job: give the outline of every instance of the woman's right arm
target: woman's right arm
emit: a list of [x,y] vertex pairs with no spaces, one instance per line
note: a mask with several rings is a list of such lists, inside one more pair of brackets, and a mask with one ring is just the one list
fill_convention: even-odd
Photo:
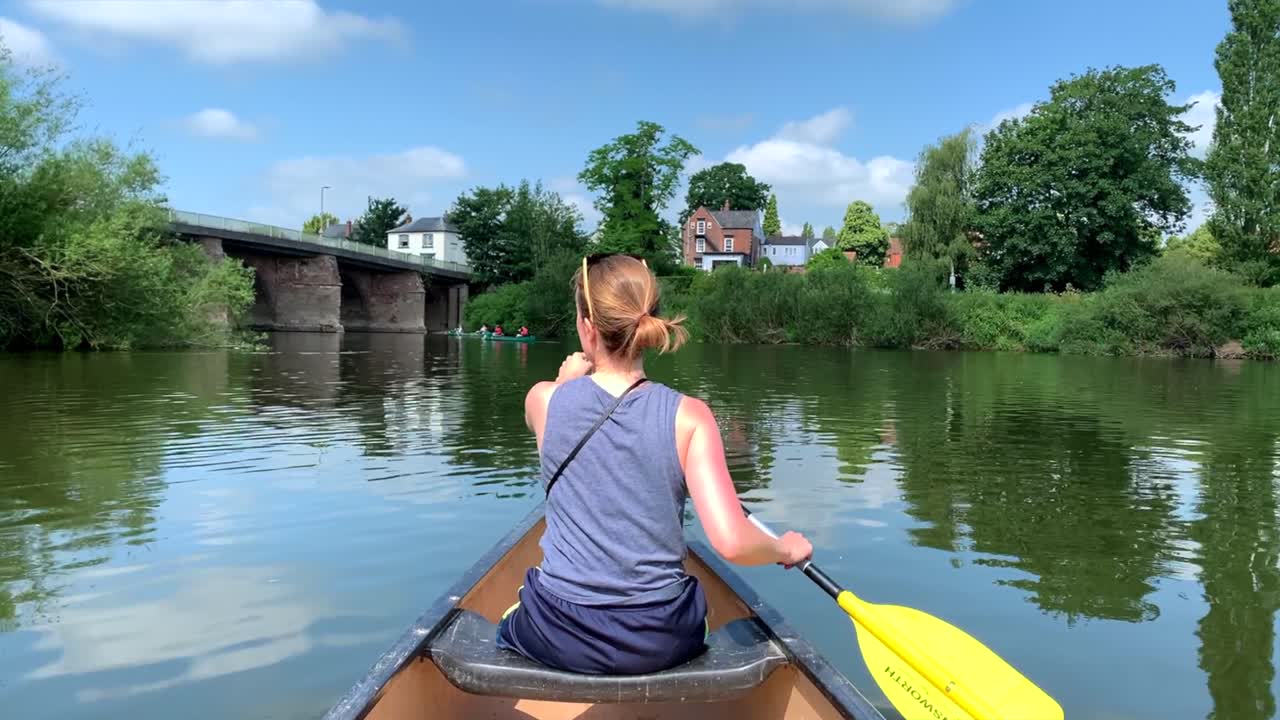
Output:
[[731,563],[742,565],[759,565],[779,563],[789,567],[805,560],[813,553],[811,544],[800,533],[788,532],[776,539],[760,530],[745,517],[727,468],[722,439],[715,417],[705,403],[695,398],[684,397],[677,415],[677,433],[687,485],[697,513],[712,545],[719,554]]

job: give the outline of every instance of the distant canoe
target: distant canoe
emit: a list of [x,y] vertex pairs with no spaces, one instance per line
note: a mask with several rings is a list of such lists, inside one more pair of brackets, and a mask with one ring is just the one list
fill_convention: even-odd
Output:
[[531,343],[536,341],[538,337],[530,335],[528,336],[504,335],[500,336],[491,334],[484,337],[484,339],[497,342]]
[[884,720],[880,712],[722,561],[701,544],[691,543],[685,569],[700,580],[709,603],[707,651],[684,665],[647,676],[591,676],[552,670],[495,646],[496,621],[515,599],[526,570],[541,561],[540,541],[545,525],[540,506],[458,580],[373,666],[369,673],[330,709],[325,720],[463,720],[473,718],[523,720],[667,718],[678,720]]

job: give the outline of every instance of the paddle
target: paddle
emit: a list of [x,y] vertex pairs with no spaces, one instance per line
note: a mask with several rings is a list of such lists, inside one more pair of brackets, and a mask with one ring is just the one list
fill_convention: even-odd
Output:
[[[844,589],[809,561],[797,566],[840,605],[853,620],[863,658],[887,698],[907,720],[1062,720],[1064,713],[1056,701],[976,639],[961,630],[933,616],[908,607],[870,604]],[[743,507],[750,521],[767,534],[777,538],[777,534]]]

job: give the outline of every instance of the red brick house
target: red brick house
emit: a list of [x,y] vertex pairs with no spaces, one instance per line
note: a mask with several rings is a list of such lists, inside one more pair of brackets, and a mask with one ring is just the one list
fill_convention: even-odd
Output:
[[895,268],[900,267],[903,257],[903,245],[902,240],[896,237],[889,238],[889,247],[885,259],[884,266],[890,268]]
[[683,257],[685,263],[708,271],[724,265],[754,266],[759,257],[764,236],[758,211],[734,211],[727,201],[721,211],[711,211],[701,206],[688,218],[683,229]]

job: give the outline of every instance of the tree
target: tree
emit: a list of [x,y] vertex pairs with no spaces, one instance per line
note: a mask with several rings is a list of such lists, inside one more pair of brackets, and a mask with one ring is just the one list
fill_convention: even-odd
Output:
[[814,230],[813,226],[809,223],[805,222],[802,228],[801,237],[807,239],[811,239],[815,237]]
[[849,260],[839,248],[830,248],[812,255],[806,263],[806,270],[814,270],[835,267],[840,267],[850,265]]
[[1164,245],[1164,254],[1183,253],[1192,257],[1207,265],[1215,265],[1220,261],[1222,254],[1222,246],[1213,235],[1209,223],[1199,226],[1195,231],[1184,237],[1170,236]]
[[686,160],[699,150],[678,135],[671,135],[665,145],[660,144],[665,130],[660,124],[641,120],[634,133],[626,134],[591,152],[578,178],[589,189],[599,194],[594,206],[603,214],[597,245],[601,251],[636,253],[650,258],[656,263],[674,263],[668,224],[660,214],[674,195]]
[[339,222],[339,219],[331,213],[326,212],[321,214],[316,214],[310,217],[303,225],[303,233],[320,234],[328,227]]
[[906,199],[907,220],[901,230],[906,252],[913,257],[946,262],[950,269],[950,283],[954,288],[957,266],[974,253],[969,234],[973,227],[976,211],[973,195],[973,186],[975,142],[970,131],[966,130],[943,139],[936,145],[927,146],[921,153],[915,170],[916,180]]
[[383,247],[386,246],[388,232],[399,225],[408,211],[391,198],[374,198],[370,197],[366,211],[356,223],[350,239],[356,242]]
[[1274,0],[1229,0],[1232,28],[1217,47],[1215,65],[1222,83],[1221,103],[1216,109],[1216,123],[1204,170],[1210,196],[1216,208],[1212,220],[1212,235],[1220,240],[1228,263],[1254,282],[1267,285],[1280,283],[1280,125],[1276,115],[1280,102],[1280,3]]
[[458,197],[449,213],[450,221],[459,229],[475,279],[484,285],[529,281],[552,256],[567,252],[581,256],[587,240],[580,229],[581,217],[574,206],[562,200],[558,194],[544,189],[540,183],[533,185],[526,180],[514,189],[501,184],[495,188],[479,187]]
[[81,102],[61,92],[60,77],[51,70],[18,71],[8,51],[0,47],[0,349],[19,347],[94,348],[221,343],[228,323],[253,303],[253,273],[237,261],[224,258],[212,262],[198,244],[177,242],[168,231],[159,171],[150,155],[126,152],[105,138],[71,136]]
[[842,227],[837,238],[837,247],[844,252],[855,252],[857,262],[875,267],[883,266],[888,247],[889,234],[882,225],[879,216],[869,204],[863,201],[854,201],[847,207]]
[[706,207],[712,210],[720,210],[727,200],[733,210],[760,210],[765,207],[770,189],[768,184],[757,181],[748,174],[743,164],[726,162],[699,171],[690,176],[685,209],[680,218],[681,226],[700,207]]
[[1125,270],[1156,253],[1156,231],[1176,231],[1191,207],[1183,182],[1199,173],[1199,162],[1189,156],[1191,127],[1180,119],[1188,107],[1171,105],[1165,99],[1176,87],[1160,66],[1095,70],[1054,83],[1048,101],[1037,104],[1027,117],[1005,121],[987,135],[975,184],[978,220],[989,264],[1004,288],[1032,291],[1099,288],[1108,272]]
[[772,237],[780,235],[781,229],[781,225],[778,211],[776,195],[771,194],[768,199],[763,221],[763,230],[766,237]]
[[837,238],[837,231],[831,226],[826,226],[823,230],[822,235],[822,239],[827,240],[833,240]]

